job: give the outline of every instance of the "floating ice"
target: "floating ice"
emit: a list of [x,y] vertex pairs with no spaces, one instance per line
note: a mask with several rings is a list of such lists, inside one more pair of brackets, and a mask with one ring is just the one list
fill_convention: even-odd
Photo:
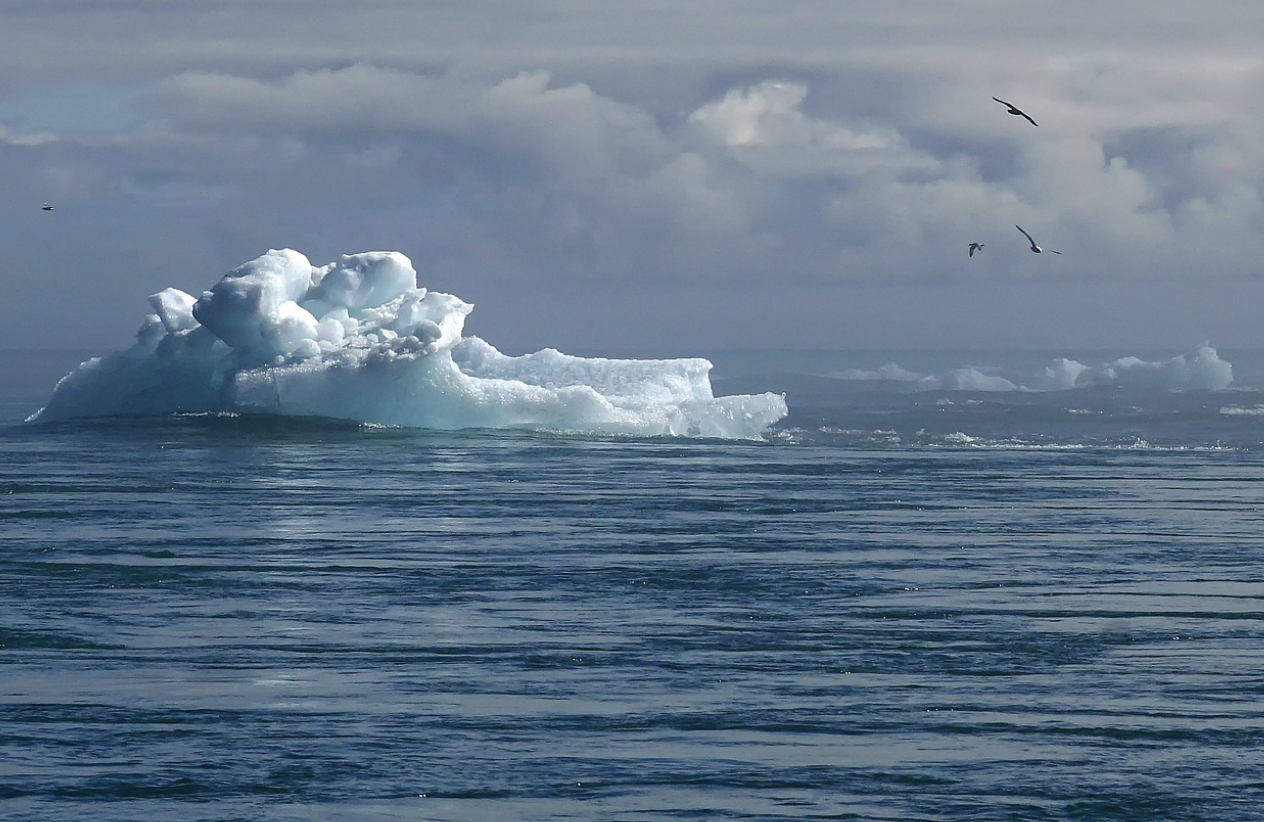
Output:
[[788,413],[783,394],[714,397],[709,378],[711,363],[704,359],[624,360],[573,357],[550,349],[519,357],[506,356],[481,339],[461,334],[471,305],[454,296],[419,288],[410,260],[397,252],[375,252],[344,256],[341,261],[317,268],[295,250],[274,250],[230,272],[199,299],[172,288],[149,297],[152,308],[130,349],[87,361],[59,381],[48,403],[29,421],[53,421],[87,417],[164,415],[181,412],[230,412],[319,417],[416,428],[520,428],[576,432],[752,438]]
[[921,378],[916,382],[917,388],[929,390],[972,391],[1000,392],[1017,390],[1018,386],[1004,377],[985,373],[976,368],[958,368],[941,375]]
[[1225,389],[1233,382],[1232,365],[1220,358],[1216,350],[1209,345],[1204,344],[1188,353],[1161,361],[1145,361],[1135,357],[1126,357],[1090,368],[1070,359],[1059,359],[1037,376],[1032,387],[1043,390],[1055,390],[1105,385],[1135,388],[1182,389]]
[[836,375],[841,379],[907,383],[920,390],[995,392],[1016,391],[1055,391],[1107,386],[1136,389],[1187,390],[1227,388],[1233,381],[1232,364],[1220,358],[1216,350],[1206,343],[1189,352],[1162,361],[1148,361],[1135,357],[1126,357],[1091,367],[1069,358],[1058,358],[1036,373],[1002,375],[991,369],[964,367],[937,374],[921,375],[892,363],[875,370],[849,370]]

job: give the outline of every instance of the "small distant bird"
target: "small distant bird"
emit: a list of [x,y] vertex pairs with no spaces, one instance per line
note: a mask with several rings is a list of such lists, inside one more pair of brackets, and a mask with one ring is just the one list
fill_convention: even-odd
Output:
[[1044,249],[1036,244],[1028,232],[1021,228],[1021,226],[1016,225],[1016,228],[1026,237],[1030,244],[1031,251],[1035,253],[1042,253],[1046,251],[1050,253],[1059,254],[1059,256],[1062,252],[1051,249]]
[[1006,106],[1009,114],[1022,117],[1029,121],[1034,127],[1039,125],[1027,114],[1012,104],[1002,100],[993,96],[992,99],[999,103]]
[[982,249],[986,244],[975,242],[969,243],[969,256],[972,257],[976,251]]
[[50,212],[55,210],[55,207],[45,202],[42,207],[42,211],[48,211]]

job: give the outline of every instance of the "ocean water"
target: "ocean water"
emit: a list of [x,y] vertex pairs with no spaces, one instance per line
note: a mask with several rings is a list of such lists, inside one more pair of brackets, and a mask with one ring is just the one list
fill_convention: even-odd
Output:
[[[1231,387],[1182,389],[1125,381],[1063,391],[931,389],[913,379],[961,370],[1022,381],[1064,352],[711,352],[716,392],[785,391],[791,414],[758,442],[491,432],[435,433],[280,418],[199,416],[24,425],[78,356],[68,352],[4,352],[0,400],[0,818],[7,820],[804,820],[1264,820],[1264,354],[1219,352],[1234,367]],[[1135,352],[1084,352],[1073,357],[1089,366]],[[1180,351],[1137,356],[1158,363]]]

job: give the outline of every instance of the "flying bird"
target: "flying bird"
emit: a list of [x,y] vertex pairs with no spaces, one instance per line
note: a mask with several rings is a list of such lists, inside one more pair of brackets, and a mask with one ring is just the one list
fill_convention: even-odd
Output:
[[51,211],[55,210],[55,207],[45,202],[42,207],[42,211]]
[[1023,117],[1034,126],[1038,126],[1038,124],[1028,115],[1020,109],[1010,103],[993,96],[992,99],[1008,108],[1008,113],[1012,115]]
[[985,244],[976,242],[969,243],[969,256],[972,257],[976,251],[983,248]]
[[1047,252],[1060,255],[1062,252],[1051,249],[1044,249],[1035,243],[1030,234],[1016,224],[1016,228],[1026,237],[1030,244],[1031,251],[1035,253],[1040,253]]

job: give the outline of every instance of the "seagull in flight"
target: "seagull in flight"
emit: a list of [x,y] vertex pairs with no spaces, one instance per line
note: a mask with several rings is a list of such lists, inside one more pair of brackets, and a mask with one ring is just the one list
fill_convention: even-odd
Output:
[[992,99],[1008,108],[1008,113],[1012,115],[1023,117],[1034,126],[1038,126],[1038,124],[1027,114],[1012,104],[993,96]]
[[42,210],[50,212],[56,209],[55,207],[45,202],[42,207]]
[[1016,224],[1016,228],[1026,237],[1030,244],[1031,251],[1035,253],[1040,253],[1047,252],[1060,255],[1062,252],[1051,249],[1044,249],[1035,243],[1030,234]]
[[976,251],[983,248],[985,244],[976,242],[969,243],[969,256],[972,257]]

